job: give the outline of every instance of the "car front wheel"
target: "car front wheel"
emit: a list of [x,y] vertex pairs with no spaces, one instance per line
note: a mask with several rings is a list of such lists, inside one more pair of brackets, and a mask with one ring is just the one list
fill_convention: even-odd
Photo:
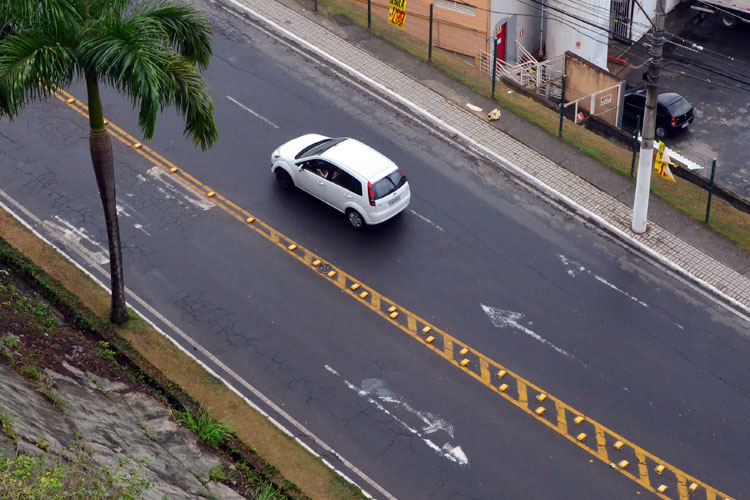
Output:
[[293,181],[288,173],[282,168],[277,168],[275,171],[275,177],[280,187],[284,189],[291,189],[294,185]]
[[346,212],[347,219],[350,225],[355,229],[361,229],[365,226],[365,222],[361,214],[353,209],[348,209]]

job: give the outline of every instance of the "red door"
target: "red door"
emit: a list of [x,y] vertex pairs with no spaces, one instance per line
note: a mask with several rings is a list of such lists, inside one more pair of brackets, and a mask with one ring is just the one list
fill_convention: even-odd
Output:
[[506,29],[507,23],[505,23],[497,29],[496,35],[497,53],[497,59],[504,62],[506,55]]

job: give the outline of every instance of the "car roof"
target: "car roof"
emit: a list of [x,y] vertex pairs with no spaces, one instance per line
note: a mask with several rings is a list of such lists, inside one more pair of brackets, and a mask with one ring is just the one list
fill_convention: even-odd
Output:
[[[657,101],[663,105],[668,106],[680,100],[685,98],[678,93],[668,92],[658,94]],[[646,89],[638,89],[626,95],[633,95],[646,96]]]
[[395,164],[389,159],[374,149],[352,138],[347,138],[324,152],[324,153],[319,157],[344,166],[353,172],[358,174],[367,180],[376,180],[383,177],[397,168]]

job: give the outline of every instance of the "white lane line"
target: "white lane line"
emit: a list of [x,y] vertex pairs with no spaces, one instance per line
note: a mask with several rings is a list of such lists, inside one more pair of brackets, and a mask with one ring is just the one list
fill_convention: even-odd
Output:
[[[303,436],[308,438],[327,453],[335,457],[359,478],[389,500],[397,500],[396,498],[357,467],[319,438],[253,386],[224,364],[202,346],[126,287],[126,294],[190,345],[198,352],[214,363],[238,383],[249,391],[284,419]],[[234,393],[283,432],[316,457],[323,458],[305,442],[243,394],[232,384],[188,350],[153,322],[150,318],[128,302],[127,306],[134,310],[157,331],[209,373],[220,380]],[[95,275],[36,230],[32,223],[38,227],[46,227],[42,221],[6,193],[0,189],[0,198],[3,198],[26,216],[31,222],[30,224],[0,200],[0,208],[13,216],[17,221],[70,262],[110,294],[112,290]],[[87,249],[72,247],[73,251],[82,261],[109,280],[109,273],[98,264]],[[347,481],[359,487],[353,480],[339,470],[323,460],[332,470]],[[362,488],[364,496],[371,499],[375,498]],[[57,240],[64,244],[65,240]]]
[[410,209],[410,212],[427,223],[439,230],[439,231],[444,232],[444,229],[429,219],[423,216],[412,209]]
[[230,100],[236,104],[240,107],[253,115],[263,121],[275,128],[275,129],[279,129],[280,127],[268,119],[264,117],[230,96],[225,96]]

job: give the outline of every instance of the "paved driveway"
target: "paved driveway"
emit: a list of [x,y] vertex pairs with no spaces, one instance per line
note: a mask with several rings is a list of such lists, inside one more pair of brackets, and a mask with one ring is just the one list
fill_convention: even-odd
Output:
[[[666,31],[703,47],[703,51],[690,51],[669,43],[665,45],[665,61],[659,86],[661,92],[672,91],[683,95],[695,106],[696,120],[687,131],[667,140],[667,144],[706,168],[704,174],[709,175],[712,158],[717,159],[716,181],[746,199],[750,199],[750,168],[746,159],[750,156],[750,24],[740,23],[732,29],[722,26],[718,18],[709,17],[695,27],[691,21],[697,12],[682,6],[667,15]],[[618,74],[632,84],[643,85],[642,75],[648,64],[647,49],[641,44],[635,44],[622,57],[628,61],[628,66]]]

